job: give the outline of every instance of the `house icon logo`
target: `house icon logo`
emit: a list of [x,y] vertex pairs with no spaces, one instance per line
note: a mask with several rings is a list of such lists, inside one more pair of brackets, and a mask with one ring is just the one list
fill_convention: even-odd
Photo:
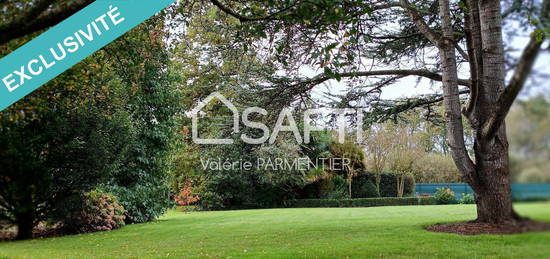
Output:
[[[214,92],[198,103],[196,107],[187,114],[192,118],[192,139],[194,143],[199,144],[219,145],[226,144],[233,144],[235,140],[230,138],[208,139],[204,139],[199,137],[198,121],[200,117],[206,117],[206,112],[201,111],[213,100],[218,100],[231,111],[233,120],[233,134],[240,133],[240,126],[241,118],[244,128],[251,128],[259,130],[263,133],[261,137],[255,138],[247,135],[245,130],[240,137],[244,143],[256,145],[265,143],[274,144],[280,132],[291,132],[295,137],[297,144],[310,143],[312,131],[323,131],[324,129],[316,126],[311,123],[310,115],[323,115],[323,109],[309,109],[304,112],[303,117],[304,125],[303,130],[304,136],[303,138],[290,108],[285,108],[281,110],[272,130],[266,125],[258,121],[251,121],[250,114],[267,115],[268,111],[262,108],[256,107],[249,107],[243,110],[241,115],[235,105],[218,92]],[[356,125],[357,143],[362,143],[363,110],[359,109],[355,110],[349,109],[333,109],[333,114],[338,115],[338,140],[340,144],[345,142],[346,127],[345,118],[346,114],[355,113],[357,120]]]
[[239,124],[240,118],[239,113],[236,107],[226,98],[218,92],[213,92],[196,106],[191,112],[192,122],[192,139],[195,143],[200,144],[233,144],[233,139],[205,139],[199,138],[198,125],[198,119],[202,109],[212,101],[217,99],[227,107],[228,107],[233,114],[233,132],[238,134],[239,130]]

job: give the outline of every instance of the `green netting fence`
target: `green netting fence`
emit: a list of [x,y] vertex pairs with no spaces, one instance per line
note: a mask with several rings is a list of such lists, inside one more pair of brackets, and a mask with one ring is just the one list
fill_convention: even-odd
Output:
[[[544,199],[550,199],[550,184],[522,184],[518,183],[512,185],[512,191],[514,199],[519,200]],[[438,188],[442,188],[447,187],[454,191],[457,198],[461,198],[463,193],[473,194],[473,191],[469,185],[465,183],[416,183],[416,196],[433,196]]]

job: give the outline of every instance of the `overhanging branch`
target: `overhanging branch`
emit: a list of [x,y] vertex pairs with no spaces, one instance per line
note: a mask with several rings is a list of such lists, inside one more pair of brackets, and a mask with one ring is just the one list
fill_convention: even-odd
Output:
[[[436,81],[442,81],[442,76],[438,73],[423,69],[419,70],[384,70],[366,71],[354,72],[342,73],[338,73],[333,76],[330,76],[323,74],[306,81],[300,82],[300,84],[312,84],[317,85],[329,80],[334,79],[336,75],[342,78],[355,77],[383,76],[393,75],[410,76],[417,76],[427,78]],[[470,87],[470,80],[459,79],[459,85],[466,86]]]
[[0,25],[0,32],[4,33],[6,31],[10,31],[25,26],[25,22],[26,23],[33,18],[37,17],[45,11],[48,7],[56,1],[54,0],[40,0],[35,2],[26,10],[21,11],[21,14],[17,15],[14,15],[12,20],[8,23]]
[[511,6],[507,9],[503,11],[502,16],[504,18],[515,12],[519,10],[523,7],[523,0],[514,0],[514,1]]
[[64,20],[75,13],[94,1],[95,0],[79,0],[67,6],[60,6],[47,9],[53,1],[49,0],[40,1],[41,4],[36,6],[31,10],[21,14],[19,18],[7,24],[0,26],[0,45],[7,43],[12,40],[53,26]]
[[[286,96],[291,93],[286,91],[293,91],[294,94],[299,93],[304,93],[325,82],[337,78],[335,77],[346,78],[368,77],[373,76],[396,76],[400,78],[408,76],[417,76],[427,78],[436,81],[442,81],[442,76],[436,72],[423,69],[419,70],[385,70],[365,71],[342,73],[336,73],[331,75],[321,74],[315,77],[308,79],[304,79],[289,84],[285,83],[284,86],[281,86],[273,92],[271,100],[274,100],[282,96]],[[458,79],[459,85],[470,87],[470,80]],[[372,89],[380,90],[382,86],[378,86]],[[392,80],[399,79],[397,78],[393,78]]]
[[399,0],[402,7],[406,10],[410,17],[412,21],[416,26],[421,33],[433,44],[437,46],[440,45],[440,36],[429,27],[423,19],[423,18],[414,7],[408,0]]
[[[372,108],[373,110],[369,113],[371,118],[371,122],[382,122],[400,114],[417,108],[428,108],[433,105],[441,103],[444,99],[444,95],[430,95],[432,96],[427,96],[415,98],[410,98],[393,101],[389,104],[377,104],[369,106],[353,107],[354,108]],[[459,95],[466,95],[470,93],[470,91],[466,89],[459,92]]]
[[227,14],[236,18],[241,22],[252,22],[257,21],[276,20],[276,17],[281,14],[285,12],[291,8],[295,6],[295,4],[291,5],[273,13],[265,16],[255,17],[251,17],[242,15],[234,11],[229,7],[224,5],[224,4],[217,0],[210,0],[213,5],[214,5]]

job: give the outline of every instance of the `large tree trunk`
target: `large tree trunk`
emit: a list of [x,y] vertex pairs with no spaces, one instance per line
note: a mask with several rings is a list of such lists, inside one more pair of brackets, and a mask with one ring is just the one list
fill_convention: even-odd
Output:
[[30,239],[33,237],[32,236],[34,225],[32,222],[22,221],[21,221],[17,223],[18,230],[16,238],[18,240],[23,240]]
[[15,217],[15,222],[17,225],[17,233],[16,240],[23,240],[32,238],[33,231],[36,221],[37,223],[37,218],[36,205],[32,201],[32,196],[28,193],[24,196],[17,202],[18,205],[13,213]]
[[477,107],[475,123],[479,123],[476,130],[475,152],[476,156],[476,168],[475,172],[477,180],[473,186],[476,193],[476,202],[479,222],[497,223],[512,222],[516,220],[515,214],[512,207],[512,200],[507,138],[504,122],[494,134],[486,135],[482,128],[487,124],[497,111],[499,107],[499,97],[504,90],[505,80],[504,53],[502,33],[501,5],[499,0],[477,1],[479,13],[479,24],[481,35],[481,54],[483,62],[482,71],[475,71],[483,78],[479,78]]
[[16,239],[19,240],[31,239],[32,237],[34,227],[35,219],[32,213],[24,213],[17,216],[17,234]]
[[467,40],[469,41],[468,48],[472,81],[470,88],[472,96],[470,102],[464,112],[474,130],[475,138],[475,164],[470,158],[464,143],[462,118],[458,93],[456,52],[455,52],[452,23],[448,0],[440,0],[440,16],[442,20],[442,39],[438,41],[438,45],[443,69],[443,85],[445,98],[444,102],[445,106],[449,141],[455,162],[475,192],[478,217],[477,222],[497,223],[512,222],[518,219],[512,208],[512,202],[507,139],[504,122],[495,134],[486,135],[482,129],[499,107],[498,99],[504,88],[505,81],[504,56],[500,8],[499,0],[468,1],[469,5]]
[[481,137],[477,139],[475,144],[476,162],[476,173],[479,179],[474,187],[476,195],[477,212],[478,216],[477,221],[489,223],[501,223],[512,222],[518,219],[512,207],[512,198],[509,166],[508,151],[508,145],[505,129],[503,125],[492,140],[486,140]]

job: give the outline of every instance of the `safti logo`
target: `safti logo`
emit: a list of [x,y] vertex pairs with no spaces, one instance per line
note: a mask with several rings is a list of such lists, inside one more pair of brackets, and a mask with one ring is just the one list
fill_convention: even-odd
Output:
[[218,92],[213,92],[215,93],[210,94],[207,98],[200,103],[191,111],[192,121],[192,138],[195,143],[200,144],[233,144],[233,139],[203,139],[199,138],[198,129],[198,117],[201,110],[210,102],[215,99],[218,99],[233,112],[233,132],[238,134],[239,130],[239,114],[237,109],[231,102]]
[[244,133],[240,136],[243,141],[248,144],[262,144],[266,142],[273,144],[280,132],[292,132],[298,144],[306,143],[310,143],[311,139],[311,132],[326,130],[324,128],[312,125],[312,116],[316,115],[320,116],[337,115],[337,129],[339,142],[343,143],[345,139],[347,122],[346,124],[345,116],[350,114],[355,113],[356,117],[356,126],[355,131],[358,143],[362,143],[362,131],[363,113],[361,110],[347,109],[309,109],[305,111],[303,116],[304,126],[303,138],[299,130],[293,115],[293,110],[289,108],[282,109],[275,124],[272,131],[268,126],[263,123],[250,120],[251,115],[255,113],[262,115],[268,115],[268,111],[262,108],[256,107],[250,107],[245,109],[242,113],[242,120],[239,111],[234,104],[218,92],[214,92],[202,101],[191,111],[192,123],[192,138],[195,143],[200,144],[214,144],[225,145],[234,143],[233,139],[204,139],[199,137],[198,125],[199,117],[203,117],[207,115],[200,111],[210,102],[217,99],[226,106],[233,114],[233,133],[239,133],[240,127],[240,123],[249,128],[259,129],[263,132],[263,136],[259,138],[251,138]]

